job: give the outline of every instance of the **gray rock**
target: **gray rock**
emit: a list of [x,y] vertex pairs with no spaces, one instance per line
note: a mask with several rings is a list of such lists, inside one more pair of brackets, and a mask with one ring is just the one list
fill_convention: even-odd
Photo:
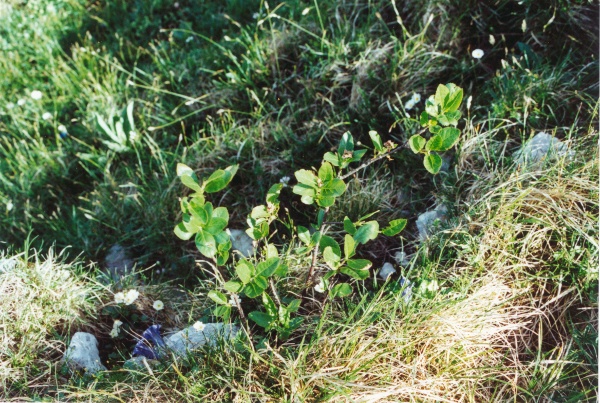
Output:
[[253,255],[255,250],[252,238],[249,237],[244,230],[234,229],[227,229],[232,243],[232,250],[236,250],[241,253],[245,257],[249,257]]
[[219,337],[229,341],[234,338],[240,329],[236,326],[220,323],[207,323],[201,331],[196,330],[193,326],[187,328],[169,336],[165,340],[167,348],[174,353],[180,356],[184,356],[189,352],[205,345],[211,346],[215,346]]
[[419,216],[416,223],[419,233],[419,238],[424,241],[432,232],[435,226],[436,222],[440,222],[446,219],[447,208],[443,205],[438,205],[434,210],[428,211],[420,215]]
[[393,268],[392,264],[385,262],[378,274],[383,280],[387,280],[389,276],[393,275],[397,271]]
[[125,276],[132,273],[134,264],[132,260],[129,257],[125,249],[120,244],[116,243],[110,248],[105,260],[106,269],[112,280],[117,283]]
[[73,370],[83,370],[90,374],[94,374],[102,370],[106,370],[106,367],[101,363],[97,346],[98,342],[94,335],[84,332],[78,332],[73,335],[69,346],[65,352],[61,361],[63,362]]
[[544,132],[540,132],[531,139],[526,142],[514,155],[514,160],[520,167],[534,166],[548,158],[554,158],[572,154],[566,145],[556,138]]

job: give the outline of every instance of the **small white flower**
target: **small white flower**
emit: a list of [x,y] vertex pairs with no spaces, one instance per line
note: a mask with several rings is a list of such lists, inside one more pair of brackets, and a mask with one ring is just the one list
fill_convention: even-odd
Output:
[[120,303],[124,303],[125,301],[125,296],[123,292],[119,292],[115,294],[114,293],[114,298],[115,302],[119,304]]
[[285,186],[287,186],[289,182],[292,179],[288,176],[284,176],[280,179],[280,183],[284,185]]
[[158,300],[156,300],[153,304],[153,308],[158,311],[164,309],[164,303],[162,301]]
[[190,37],[186,38],[185,42],[188,43],[194,40],[194,37],[192,36],[188,36]]
[[117,320],[114,321],[113,325],[113,329],[118,329],[123,323],[122,321],[117,319]]
[[10,102],[6,104],[6,109],[12,109],[16,106],[15,105],[14,103],[10,103]]
[[305,8],[302,12],[303,17],[304,16],[308,14],[310,11],[310,7]]
[[481,59],[483,57],[484,53],[484,51],[480,49],[476,49],[472,51],[472,57],[476,59]]
[[50,112],[44,112],[42,115],[42,119],[47,120],[51,120],[53,116]]
[[319,293],[323,293],[325,290],[325,285],[322,279],[321,279],[319,283],[316,286],[315,284],[314,290]]
[[466,105],[468,110],[470,110],[471,105],[472,101],[472,96],[469,96],[467,100],[467,105]]
[[206,325],[199,321],[196,321],[193,325],[193,327],[196,331],[201,332],[205,329]]
[[17,101],[17,105],[20,106],[21,106],[25,105],[26,101],[25,99],[20,99]]
[[237,306],[239,305],[241,301],[240,297],[236,294],[232,294],[230,297],[229,302],[228,300],[229,305],[233,306]]
[[139,296],[139,292],[137,290],[133,289],[130,289],[125,295],[124,302],[126,305],[130,305],[133,304],[138,297]]
[[7,211],[11,211],[13,209],[14,205],[12,201],[13,200],[9,200],[6,205],[6,209]]
[[522,22],[521,28],[524,33],[527,29],[527,23],[525,19]]
[[61,133],[65,133],[67,132],[67,128],[63,125],[62,124],[58,126],[58,131]]
[[232,40],[231,37],[230,37],[227,35],[226,35],[222,38],[226,41],[230,41]]
[[257,18],[258,20],[259,14],[260,13],[255,13],[257,12],[253,13],[252,18],[256,20]]
[[119,329],[117,328],[113,328],[110,332],[110,336],[111,338],[115,338],[117,337],[119,333]]
[[417,93],[413,93],[411,100],[416,104],[416,103],[420,102],[421,98],[421,95]]
[[492,46],[493,45],[497,42],[496,41],[494,36],[490,34],[489,37],[489,42]]
[[79,50],[82,54],[83,53],[87,52],[87,49],[84,47],[80,47]]
[[40,100],[42,97],[42,92],[38,90],[33,90],[30,95],[32,99],[36,100]]
[[404,109],[408,111],[409,110],[411,110],[415,105],[415,101],[414,103],[413,99],[409,99],[404,105]]

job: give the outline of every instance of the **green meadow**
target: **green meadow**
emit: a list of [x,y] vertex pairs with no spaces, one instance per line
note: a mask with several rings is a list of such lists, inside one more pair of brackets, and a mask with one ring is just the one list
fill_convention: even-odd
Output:
[[[0,400],[77,402],[595,402],[598,395],[598,183],[599,14],[597,2],[589,0],[291,0],[271,3],[264,0],[1,0],[0,5]],[[199,323],[229,323],[240,329],[235,339],[221,339],[183,356],[170,356],[140,367],[124,366],[145,328],[160,323],[164,335]],[[440,154],[439,173],[414,152],[413,135],[430,139],[445,122],[431,110],[434,93],[450,82],[463,91],[455,125],[461,135]],[[75,331],[95,334],[104,370],[93,374],[69,368],[61,359]],[[267,233],[255,237],[253,256],[246,258],[220,247],[229,241],[188,220],[205,212],[216,226]],[[560,145],[524,162],[524,149],[542,131]],[[131,271],[122,277],[110,276],[107,256],[117,247],[130,263]],[[444,211],[423,236],[422,213]],[[380,274],[386,262],[396,271],[384,281]],[[433,140],[420,152],[438,155]],[[325,180],[333,197],[319,196]],[[314,178],[315,194],[303,187]],[[189,233],[173,231],[180,221]],[[202,208],[193,206],[193,197],[202,198]]]

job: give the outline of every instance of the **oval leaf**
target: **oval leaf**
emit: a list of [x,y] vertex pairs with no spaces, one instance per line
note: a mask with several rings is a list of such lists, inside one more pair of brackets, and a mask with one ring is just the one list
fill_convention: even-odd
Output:
[[440,171],[442,164],[442,160],[440,156],[436,153],[432,152],[424,157],[424,165],[427,170],[431,173],[435,175],[436,174]]

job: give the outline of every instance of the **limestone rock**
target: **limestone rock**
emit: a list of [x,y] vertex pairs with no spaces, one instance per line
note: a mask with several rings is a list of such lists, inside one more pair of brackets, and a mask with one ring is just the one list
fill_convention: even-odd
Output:
[[232,250],[236,250],[240,252],[244,257],[249,257],[253,255],[255,249],[253,244],[253,240],[247,235],[245,231],[237,229],[228,229],[228,233],[229,233],[232,244]]
[[520,166],[524,167],[536,165],[547,158],[553,158],[560,157],[566,154],[572,154],[566,145],[556,138],[544,132],[540,132],[531,139],[526,142],[519,150],[515,152],[514,157],[515,162]]
[[446,219],[447,208],[443,205],[438,205],[434,210],[428,211],[420,215],[419,216],[416,223],[419,233],[419,238],[422,240],[426,239],[431,234],[436,223],[436,221],[442,221]]
[[218,338],[223,338],[226,340],[230,340],[234,338],[239,330],[238,326],[220,323],[207,323],[201,331],[196,330],[193,326],[187,328],[169,336],[165,340],[166,346],[171,352],[184,357],[187,353],[205,345],[216,346]]
[[90,374],[94,374],[102,370],[106,370],[106,367],[101,363],[97,346],[98,342],[94,335],[84,332],[76,332],[72,338],[69,346],[63,356],[62,361],[73,370],[83,370]]

